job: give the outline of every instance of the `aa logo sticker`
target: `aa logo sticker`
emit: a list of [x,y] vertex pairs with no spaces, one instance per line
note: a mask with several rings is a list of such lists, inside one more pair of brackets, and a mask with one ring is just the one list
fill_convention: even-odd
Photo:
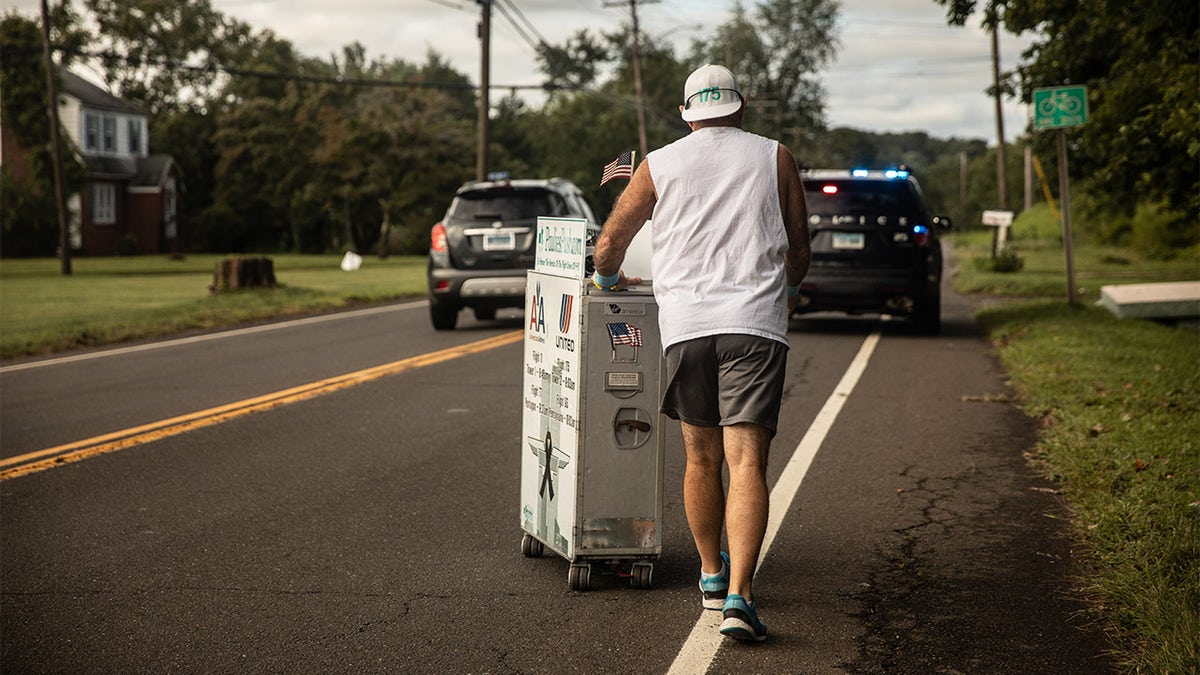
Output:
[[542,333],[546,333],[544,298],[541,291],[541,285],[539,280],[535,288],[535,292],[531,300],[529,314],[529,331]]

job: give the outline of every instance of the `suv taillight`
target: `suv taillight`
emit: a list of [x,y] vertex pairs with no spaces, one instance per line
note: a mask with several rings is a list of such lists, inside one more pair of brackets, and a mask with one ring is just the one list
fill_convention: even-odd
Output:
[[448,252],[448,245],[445,227],[442,222],[438,222],[431,230],[431,251],[443,253]]

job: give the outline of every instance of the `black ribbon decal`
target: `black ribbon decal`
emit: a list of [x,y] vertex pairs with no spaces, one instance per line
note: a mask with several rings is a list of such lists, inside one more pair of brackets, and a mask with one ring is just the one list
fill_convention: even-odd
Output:
[[544,445],[544,451],[543,474],[540,488],[539,489],[539,497],[544,496],[548,487],[549,495],[550,499],[554,499],[554,492],[551,477],[551,467],[553,446],[551,434],[547,432]]

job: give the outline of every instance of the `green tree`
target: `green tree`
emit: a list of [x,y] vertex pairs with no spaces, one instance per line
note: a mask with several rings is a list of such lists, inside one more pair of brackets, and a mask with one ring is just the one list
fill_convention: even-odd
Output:
[[367,87],[350,90],[351,99],[337,110],[309,111],[320,116],[321,140],[313,156],[322,181],[332,181],[326,211],[338,214],[339,231],[346,234],[338,239],[344,248],[352,247],[362,253],[376,248],[381,225],[385,221],[396,229],[398,238],[423,253],[428,247],[428,229],[441,216],[455,189],[473,173],[475,133],[475,105],[473,91],[465,75],[453,70],[439,53],[429,51],[424,64],[417,66],[398,60],[376,63],[363,68],[363,73],[388,81],[417,83],[412,87]]
[[326,128],[316,155],[317,166],[339,185],[336,199],[343,199],[347,245],[363,252],[373,249],[386,208],[389,222],[400,228],[406,239],[415,239],[414,229],[424,233],[440,217],[454,191],[469,175],[469,158],[473,157],[474,127],[463,116],[446,116],[445,110],[453,107],[452,95],[441,91],[412,92],[389,89],[363,91],[348,110]]
[[[1080,3],[1073,0],[990,0],[981,8],[1013,33],[1033,33],[1037,38],[1009,79],[1024,101],[1030,101],[1034,88],[1072,83],[1087,85],[1089,94],[1088,123],[1070,130],[1072,176],[1080,176],[1101,209],[1127,216],[1142,202],[1162,203],[1174,216],[1165,233],[1173,247],[1197,243],[1196,215],[1200,210],[1200,100],[1197,96],[1200,67],[1195,57],[1200,51],[1200,5],[1190,0],[1156,0],[1138,3]],[[961,26],[977,8],[977,0],[934,0],[947,7],[949,22]],[[1039,157],[1054,156],[1054,134],[1041,133],[1032,138]]]
[[820,82],[821,71],[835,56],[838,44],[836,23],[840,6],[838,0],[760,0],[749,14],[738,1],[730,19],[719,27],[712,37],[694,42],[691,57],[693,67],[708,62],[726,65],[736,74],[751,102],[746,128],[779,138],[792,146],[809,131],[825,128],[824,90]]
[[[598,186],[602,167],[622,152],[638,147],[638,133],[631,45],[631,27],[627,23],[618,31],[594,36],[585,31],[577,32],[563,48],[544,47],[540,59],[549,84],[564,87],[554,92],[542,110],[530,112],[525,126],[536,163],[532,169],[538,177],[561,176],[578,184],[601,218],[605,216],[620,190],[619,183]],[[677,108],[681,101],[681,86],[688,72],[687,66],[676,57],[669,43],[642,36],[640,41],[644,105],[649,148],[656,148],[687,134],[687,126],[680,120]],[[549,64],[547,54],[559,60]],[[604,55],[607,61],[595,61],[598,55]]]
[[88,52],[97,56],[106,74],[107,80],[122,97],[140,104],[155,118],[161,113],[191,106],[206,106],[220,86],[219,67],[229,53],[250,32],[246,26],[224,16],[212,8],[210,0],[84,0],[83,4],[96,28],[93,48]]
[[228,109],[220,114],[214,139],[219,158],[216,168],[215,217],[205,219],[210,240],[227,240],[226,247],[283,247],[305,252],[355,250],[361,253],[376,249],[382,223],[398,228],[398,238],[423,251],[429,226],[440,216],[455,188],[471,174],[474,139],[474,99],[467,78],[454,70],[434,51],[420,67],[401,61],[369,60],[364,47],[353,42],[331,61],[306,61],[297,65],[300,78],[285,82],[283,96],[275,96],[274,86],[262,89],[232,80]]
[[300,75],[305,66],[305,61],[289,41],[278,38],[271,31],[251,32],[247,26],[231,24],[225,43],[217,45],[223,67],[231,74],[224,86],[219,89],[219,96],[210,107],[221,108],[243,101],[259,98],[279,99],[287,95],[288,78]]
[[[26,150],[25,166],[17,167],[10,156],[0,168],[0,253],[6,256],[54,255],[58,241],[58,223],[50,139],[50,121],[46,106],[47,96],[40,23],[10,12],[0,22],[0,44],[4,50],[0,63],[0,109],[6,133]],[[76,44],[80,40],[75,18],[69,7],[60,5],[54,9],[50,18],[52,43],[66,45]],[[83,175],[82,167],[74,159],[74,151],[63,131],[63,175],[67,194],[78,191]],[[63,64],[71,62],[69,53],[63,53]]]
[[303,140],[311,137],[293,123],[296,96],[290,95],[282,99],[254,98],[218,115],[213,141],[219,158],[214,168],[214,201],[198,228],[198,236],[206,249],[224,251],[271,250],[283,247],[288,240],[289,224],[286,218],[291,192],[285,178],[288,172],[306,164],[308,150]]
[[[907,167],[919,181],[934,215],[950,215],[959,229],[968,229],[979,222],[981,210],[995,206],[997,192],[995,182],[995,150],[989,151],[983,139],[936,139],[923,132],[879,133],[847,128],[836,128],[814,136],[813,142],[802,147],[807,152],[797,156],[801,164],[813,168],[884,168]],[[1010,148],[1010,194],[1018,194],[1021,173],[1018,166],[1021,156],[1020,148]],[[966,200],[960,199],[960,158],[965,153],[969,163]],[[991,161],[989,172],[986,161]]]
[[601,66],[611,60],[612,56],[609,48],[602,39],[594,36],[587,29],[578,31],[561,45],[539,44],[537,52],[538,67],[544,73],[544,85],[553,91],[559,89],[575,89],[591,87],[595,85],[600,74]]
[[[689,133],[677,110],[682,101],[682,86],[690,70],[706,62],[725,63],[738,74],[739,81],[751,100],[746,126],[750,130],[779,137],[792,144],[824,125],[823,94],[816,73],[832,56],[836,47],[834,28],[838,4],[832,0],[766,0],[757,4],[752,18],[738,3],[729,19],[710,38],[694,42],[687,60],[677,57],[669,44],[644,35],[640,38],[643,89],[649,147],[657,148]],[[620,153],[637,145],[636,109],[629,24],[620,30],[595,37],[585,30],[575,34],[562,47],[543,46],[538,59],[549,85],[574,87],[556,91],[542,110],[534,112],[532,147],[542,162],[543,174],[564,176],[579,184],[602,217],[620,192],[620,185],[598,186],[599,169]],[[771,101],[766,107],[754,101]]]
[[528,122],[534,113],[520,97],[514,95],[504,97],[494,105],[495,111],[490,119],[491,156],[493,165],[497,170],[506,171],[513,177],[522,177],[532,175],[535,166],[539,164],[534,148],[532,140],[536,133]]

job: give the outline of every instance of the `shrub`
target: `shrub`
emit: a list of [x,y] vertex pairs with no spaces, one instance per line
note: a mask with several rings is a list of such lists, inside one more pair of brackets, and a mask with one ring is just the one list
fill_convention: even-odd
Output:
[[1171,260],[1182,251],[1197,243],[1196,228],[1181,228],[1171,214],[1159,205],[1144,203],[1138,205],[1132,219],[1130,231],[1130,245],[1150,258],[1164,260]]
[[116,249],[117,256],[130,256],[137,255],[139,251],[138,243],[136,237],[132,233],[128,233],[117,242]]
[[982,272],[1013,273],[1019,271],[1024,268],[1024,259],[1019,256],[1014,249],[1008,248],[997,254],[994,258],[984,257],[974,258],[973,263],[976,269]]

